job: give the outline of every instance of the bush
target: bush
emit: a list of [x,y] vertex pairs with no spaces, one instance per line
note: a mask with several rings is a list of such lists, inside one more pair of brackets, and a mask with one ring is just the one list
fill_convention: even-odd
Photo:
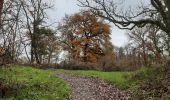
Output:
[[60,67],[58,67],[64,69],[77,70],[99,70],[99,69],[96,64],[92,63],[78,62],[74,60],[73,60],[69,62],[62,61],[64,62],[60,63]]
[[132,91],[132,95],[133,95],[135,99],[154,99],[169,100],[170,98],[170,62],[167,62],[165,65],[157,67],[145,68],[143,68],[131,77],[130,81],[131,83],[130,90]]

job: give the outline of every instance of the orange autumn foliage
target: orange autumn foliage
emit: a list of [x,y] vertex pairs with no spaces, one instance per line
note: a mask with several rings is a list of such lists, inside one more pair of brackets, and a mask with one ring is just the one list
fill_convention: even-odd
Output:
[[68,46],[69,47],[68,50],[72,58],[73,59],[78,60],[78,59],[84,62],[89,62],[96,63],[100,56],[104,56],[104,51],[105,45],[108,40],[110,40],[110,34],[111,34],[110,30],[110,26],[102,19],[97,17],[89,11],[82,11],[80,12],[75,14],[71,16],[66,16],[64,23],[60,26],[60,30],[62,33],[63,37],[65,37],[65,42]]

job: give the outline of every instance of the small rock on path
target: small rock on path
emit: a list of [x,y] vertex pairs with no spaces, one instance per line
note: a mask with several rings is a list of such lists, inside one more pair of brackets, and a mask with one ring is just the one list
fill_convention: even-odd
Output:
[[95,77],[84,76],[71,74],[60,74],[57,76],[63,79],[67,82],[68,82],[71,88],[71,92],[68,98],[68,100],[131,100],[130,97],[130,95],[126,92],[119,89],[103,80]]

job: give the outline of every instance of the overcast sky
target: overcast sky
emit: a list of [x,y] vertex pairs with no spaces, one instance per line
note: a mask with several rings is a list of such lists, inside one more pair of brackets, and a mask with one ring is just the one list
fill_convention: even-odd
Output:
[[[76,5],[79,3],[75,0],[54,0],[54,9],[48,12],[48,16],[50,17],[51,22],[61,22],[61,20],[65,15],[66,14],[71,15],[69,14],[73,14],[80,11],[80,10],[84,8],[82,8]],[[112,32],[111,36],[112,40],[111,40],[114,45],[117,46],[124,46],[128,41],[128,39],[125,33],[126,32],[125,30],[121,30],[113,26],[112,28]],[[138,2],[142,0],[126,0],[126,2],[124,2],[128,5],[129,4],[136,4],[134,3]]]

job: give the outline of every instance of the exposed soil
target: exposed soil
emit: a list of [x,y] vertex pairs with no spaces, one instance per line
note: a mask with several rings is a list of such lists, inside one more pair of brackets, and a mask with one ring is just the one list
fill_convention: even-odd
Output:
[[130,97],[130,95],[125,91],[123,91],[119,89],[105,81],[101,79],[94,77],[85,76],[69,74],[59,74],[58,76],[63,79],[67,82],[68,82],[71,88],[71,92],[68,98],[68,100],[131,100]]

